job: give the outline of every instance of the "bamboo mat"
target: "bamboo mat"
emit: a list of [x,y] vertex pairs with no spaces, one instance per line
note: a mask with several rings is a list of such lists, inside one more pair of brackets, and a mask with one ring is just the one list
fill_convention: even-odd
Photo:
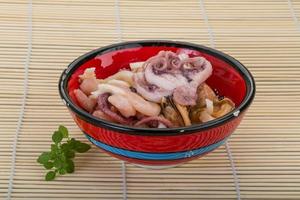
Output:
[[[0,199],[128,199],[132,200],[155,199],[300,199],[300,35],[300,0],[295,0],[195,0],[181,1],[100,0],[48,0],[34,0],[30,2],[23,0],[0,0]],[[86,140],[74,123],[58,96],[57,83],[60,73],[73,59],[86,52],[98,47],[120,41],[138,40],[136,39],[168,39],[188,41],[214,47],[235,57],[247,66],[255,76],[257,85],[256,99],[244,120],[227,145],[232,150],[227,153],[225,146],[202,158],[188,163],[180,167],[166,170],[145,170],[109,157],[94,147],[86,154],[75,159],[77,166],[75,174],[63,176],[52,182],[43,181],[44,171],[35,161],[40,152],[48,149],[52,133],[60,123],[69,128],[73,136],[82,140]],[[234,180],[232,166],[236,167],[236,175]]]

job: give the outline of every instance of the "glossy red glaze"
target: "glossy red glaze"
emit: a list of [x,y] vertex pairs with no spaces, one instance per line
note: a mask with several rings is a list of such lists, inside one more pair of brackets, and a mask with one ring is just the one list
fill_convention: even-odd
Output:
[[114,131],[96,126],[89,123],[81,119],[76,115],[74,113],[73,117],[78,126],[87,134],[96,140],[100,141],[111,146],[134,151],[145,152],[175,152],[192,150],[207,146],[215,143],[222,140],[230,135],[236,128],[240,122],[243,116],[242,114],[238,117],[221,126],[216,127],[199,132],[188,134],[169,136],[145,136],[141,134],[132,135],[124,133]]
[[[199,51],[177,47],[157,46],[142,46],[140,47],[124,49],[106,53],[95,57],[82,64],[72,75],[68,83],[68,92],[73,102],[78,106],[73,90],[79,88],[78,76],[83,73],[86,68],[96,67],[96,78],[105,78],[117,72],[121,69],[125,69],[129,68],[129,63],[144,61],[150,57],[155,55],[162,50],[168,50],[178,53],[186,53],[191,57],[202,56],[211,62],[213,67],[213,75],[206,81],[211,87],[218,90],[220,94],[228,97],[234,101],[237,107],[242,102],[246,94],[246,85],[243,78],[232,66],[221,59]],[[82,130],[96,140],[111,146],[119,148],[133,151],[155,153],[167,153],[193,150],[213,144],[227,138],[237,127],[244,116],[244,112],[239,114],[239,116],[227,121],[226,123],[214,126],[198,132],[183,134],[180,133],[172,135],[157,135],[130,134],[109,129],[89,123],[76,114],[70,111],[75,121]],[[149,165],[173,165],[189,161],[203,155],[188,158],[173,160],[162,160],[158,161],[152,160],[142,160],[129,158],[107,152],[113,156],[123,160],[138,164]]]
[[96,74],[97,78],[105,78],[117,72],[121,69],[128,69],[130,63],[135,62],[144,61],[151,57],[155,55],[162,50],[167,50],[172,51],[178,53],[185,53],[192,57],[199,56],[203,56],[212,63],[213,69],[213,73],[211,77],[206,82],[213,88],[218,90],[220,94],[228,97],[234,101],[236,105],[239,105],[242,101],[246,93],[246,85],[242,77],[234,68],[224,61],[218,58],[208,54],[194,50],[186,49],[182,48],[170,47],[160,46],[162,47],[140,47],[136,48],[124,49],[107,53],[102,55],[97,56],[81,65],[73,74],[69,81],[68,86],[69,95],[71,96],[72,100],[76,102],[73,94],[73,90],[79,87],[78,76],[83,73],[86,68],[96,67]]

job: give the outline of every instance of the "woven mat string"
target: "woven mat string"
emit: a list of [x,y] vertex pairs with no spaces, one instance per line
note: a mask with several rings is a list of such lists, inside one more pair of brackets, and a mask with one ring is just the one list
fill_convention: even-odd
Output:
[[[239,200],[241,199],[240,190],[239,179],[237,173],[237,172],[233,158],[230,148],[228,141],[227,143],[226,141],[225,145],[228,158],[229,159],[232,172],[234,180],[235,187],[237,198],[237,200]],[[204,0],[199,0],[200,7],[202,15],[203,18],[208,31],[210,42],[210,46],[213,48],[215,48],[215,41],[214,37],[213,30],[209,23],[208,16],[207,16],[205,7]]]
[[13,183],[15,174],[16,162],[16,157],[17,145],[20,131],[22,126],[24,115],[26,102],[28,91],[28,82],[29,66],[31,57],[32,49],[32,2],[33,1],[29,0],[27,9],[28,23],[27,27],[28,31],[28,43],[26,56],[25,60],[24,69],[23,94],[21,102],[21,106],[18,118],[17,126],[14,137],[13,142],[12,154],[11,165],[11,171],[10,173],[8,185],[7,200],[10,200],[13,188]]

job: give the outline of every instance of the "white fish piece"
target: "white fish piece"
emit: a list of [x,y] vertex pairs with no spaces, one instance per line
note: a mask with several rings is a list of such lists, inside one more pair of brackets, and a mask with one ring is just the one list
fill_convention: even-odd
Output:
[[126,70],[120,70],[120,71],[110,76],[105,79],[99,80],[99,82],[103,82],[105,83],[111,80],[121,80],[126,82],[130,85],[133,85],[133,78],[132,78],[134,73],[132,71]]
[[81,81],[85,79],[94,78],[96,78],[95,69],[94,67],[90,68],[86,68],[83,74],[81,75],[79,75],[79,77]]
[[89,112],[92,112],[94,107],[95,107],[96,104],[96,100],[92,98],[89,95],[89,97],[83,92],[79,89],[75,89],[77,90],[74,90],[74,94],[80,106]]
[[131,71],[135,72],[140,68],[142,68],[145,62],[144,61],[142,62],[134,62],[129,64]]
[[112,79],[112,80],[107,81],[107,85],[108,84],[124,88],[128,88],[129,90],[130,84],[124,81],[120,80],[116,80]]

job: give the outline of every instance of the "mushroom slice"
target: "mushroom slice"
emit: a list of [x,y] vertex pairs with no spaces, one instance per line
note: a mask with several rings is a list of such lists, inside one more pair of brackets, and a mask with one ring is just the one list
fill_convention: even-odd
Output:
[[225,115],[234,109],[235,105],[233,101],[228,98],[225,97],[224,99],[220,100],[218,100],[218,99],[214,101],[214,113],[213,111],[212,116],[216,118],[221,117]]
[[177,108],[180,113],[185,125],[185,126],[189,126],[191,125],[191,121],[189,117],[189,113],[187,107],[188,106],[184,106],[177,103],[175,103],[176,108]]
[[207,105],[207,101],[206,99],[210,100],[211,101],[215,101],[217,98],[216,94],[214,92],[208,85],[204,83],[205,84],[202,84],[198,87],[197,92],[198,97],[197,98],[197,106],[200,107],[205,107]]
[[184,126],[184,122],[182,117],[180,113],[174,103],[172,99],[173,98],[167,97],[163,97],[161,102],[161,106],[162,110],[161,111],[165,118],[172,122],[174,126],[178,127],[183,126]]
[[215,118],[208,113],[207,109],[203,107],[201,108],[194,107],[190,113],[191,121],[194,123],[202,123],[215,119]]

